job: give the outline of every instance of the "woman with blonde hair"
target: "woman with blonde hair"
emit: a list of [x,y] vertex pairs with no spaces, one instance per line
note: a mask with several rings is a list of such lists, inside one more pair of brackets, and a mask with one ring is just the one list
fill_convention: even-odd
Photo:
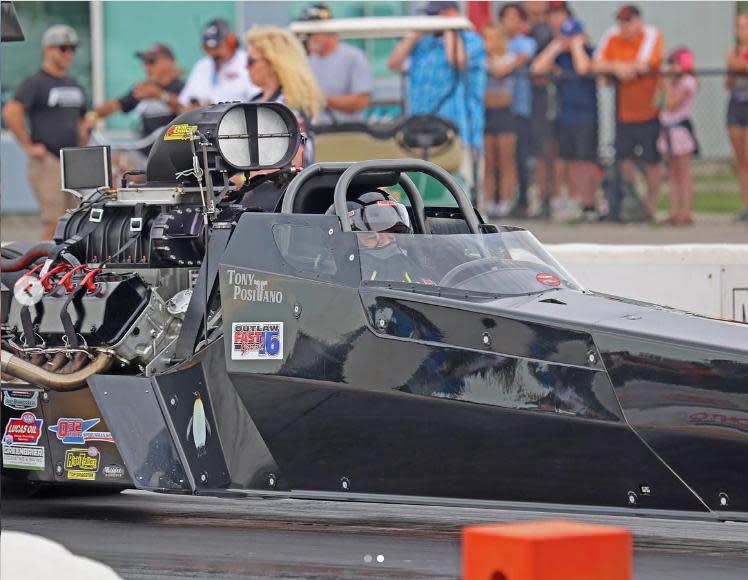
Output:
[[262,91],[251,100],[265,102],[271,101],[283,103],[295,112],[302,130],[308,136],[305,163],[311,162],[313,153],[309,131],[310,123],[316,119],[325,105],[325,97],[315,79],[303,47],[297,38],[287,30],[274,27],[254,27],[246,34],[247,51],[248,55],[247,66],[251,80]]

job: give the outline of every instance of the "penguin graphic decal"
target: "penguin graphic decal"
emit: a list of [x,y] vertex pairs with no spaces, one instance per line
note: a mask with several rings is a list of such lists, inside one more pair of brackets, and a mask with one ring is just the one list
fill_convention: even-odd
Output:
[[212,435],[211,428],[207,419],[203,402],[199,392],[194,390],[193,394],[195,398],[192,417],[188,423],[186,437],[189,441],[191,430],[193,441],[199,458],[207,452],[205,448],[207,435]]

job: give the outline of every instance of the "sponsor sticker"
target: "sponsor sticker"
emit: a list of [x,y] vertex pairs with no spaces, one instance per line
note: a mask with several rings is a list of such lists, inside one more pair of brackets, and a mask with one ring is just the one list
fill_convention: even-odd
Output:
[[560,286],[560,282],[559,278],[553,275],[545,273],[538,273],[536,276],[537,281],[540,283],[550,287],[556,287]]
[[82,445],[90,441],[99,442],[106,442],[113,443],[114,441],[110,432],[106,431],[89,431],[102,420],[99,418],[90,419],[74,418],[60,418],[55,425],[50,426],[49,430],[55,433],[57,437],[63,444],[70,445]]
[[125,470],[123,466],[116,464],[111,464],[102,468],[102,473],[105,478],[112,479],[119,479],[123,478],[125,474]]
[[278,360],[283,359],[283,322],[242,322],[232,324],[232,360]]
[[86,480],[91,481],[95,480],[96,476],[96,472],[88,471],[67,471],[67,479],[78,480]]
[[74,449],[66,450],[65,455],[65,461],[64,466],[66,471],[87,471],[98,472],[100,456],[96,447],[91,447],[87,449]]
[[3,390],[3,404],[9,408],[20,411],[25,411],[36,408],[38,404],[39,391],[8,390]]
[[43,419],[37,418],[35,414],[30,412],[25,412],[19,417],[10,419],[6,425],[5,431],[3,437],[3,443],[9,446],[22,445],[35,445],[39,442],[42,432]]
[[185,141],[190,140],[192,135],[196,132],[198,128],[196,125],[182,124],[177,124],[169,127],[166,131],[163,138],[164,141]]
[[30,470],[45,470],[45,448],[41,446],[10,446],[2,442],[2,453],[3,467],[6,468]]

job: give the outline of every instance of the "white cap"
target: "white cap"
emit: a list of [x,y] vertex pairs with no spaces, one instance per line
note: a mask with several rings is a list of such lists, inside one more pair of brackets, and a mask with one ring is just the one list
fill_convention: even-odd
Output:
[[42,47],[53,47],[69,45],[77,46],[79,42],[78,36],[76,32],[72,27],[65,25],[54,25],[47,29],[44,34],[42,40]]

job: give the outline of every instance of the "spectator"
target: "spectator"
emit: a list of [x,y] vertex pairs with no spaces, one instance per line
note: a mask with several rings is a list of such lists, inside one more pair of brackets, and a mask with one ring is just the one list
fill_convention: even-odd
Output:
[[[524,213],[528,207],[527,193],[530,181],[529,170],[529,158],[535,158],[535,182],[538,187],[542,201],[540,216],[549,217],[551,212],[551,201],[556,199],[558,191],[558,143],[555,135],[551,104],[548,89],[550,82],[549,77],[531,78],[532,94],[532,102],[529,133],[518,136],[518,150],[525,159],[519,161],[524,171],[524,175],[520,177],[519,197],[516,210],[520,214]],[[536,54],[542,52],[552,41],[554,34],[549,23],[549,10],[553,6],[564,2],[527,0],[522,3],[528,16],[529,36],[537,42]]]
[[[168,124],[181,109],[178,98],[184,84],[180,78],[180,71],[176,65],[173,53],[167,45],[155,43],[145,50],[136,53],[136,57],[142,60],[146,76],[146,80],[133,86],[128,93],[118,99],[105,102],[95,109],[94,114],[97,118],[104,118],[116,112],[121,111],[127,113],[135,110],[142,119],[141,137],[146,137]],[[152,146],[149,145],[140,151],[147,156]]]
[[488,76],[485,99],[484,158],[484,188],[483,209],[489,217],[499,214],[506,215],[509,211],[516,187],[516,170],[515,151],[517,139],[511,107],[514,80],[514,76],[496,76],[493,70],[512,63],[516,57],[508,52],[507,40],[499,23],[485,26],[483,33],[487,58],[487,70]]
[[[306,43],[311,67],[317,81],[326,97],[326,107],[315,124],[333,124],[362,120],[362,110],[368,107],[373,86],[373,79],[368,60],[364,52],[356,47],[340,42],[335,34],[311,34]],[[332,19],[332,11],[325,4],[316,4],[306,8],[300,19],[306,21]]]
[[582,23],[573,17],[565,2],[552,2],[548,19],[555,37],[537,57],[531,67],[532,74],[548,74],[554,71],[562,76],[556,83],[558,107],[557,132],[561,158],[567,162],[569,186],[572,195],[579,196],[582,207],[582,220],[595,222],[599,217],[596,210],[595,195],[598,184],[598,117],[597,86],[593,77],[583,78],[591,72],[593,50],[587,41]]
[[640,156],[645,165],[647,192],[645,203],[649,216],[653,219],[660,185],[661,173],[661,160],[656,145],[660,130],[655,96],[658,84],[656,73],[660,69],[664,42],[661,32],[653,26],[643,24],[640,10],[635,5],[625,4],[617,13],[618,25],[611,28],[603,35],[596,55],[595,72],[613,75],[618,81],[618,104],[615,149],[623,177],[632,181],[636,173],[634,159],[641,148]]
[[[86,108],[86,99],[79,82],[66,75],[74,59],[78,38],[74,29],[65,25],[55,25],[46,30],[42,38],[43,60],[40,70],[23,81],[3,110],[3,118],[7,127],[14,135],[28,155],[28,179],[35,193],[40,210],[42,225],[42,239],[53,239],[57,220],[66,210],[75,207],[75,200],[71,194],[61,191],[61,177],[59,154],[61,148],[78,146],[82,144],[89,125],[84,119]],[[25,114],[30,120],[30,133],[26,126]]]
[[693,197],[693,184],[690,169],[691,157],[698,149],[691,119],[695,99],[698,89],[698,83],[693,74],[693,54],[684,46],[672,51],[667,59],[670,75],[663,78],[661,82],[663,105],[659,118],[661,126],[661,131],[657,143],[659,152],[666,157],[668,163],[670,192],[670,214],[666,222],[675,225],[687,225],[692,223],[691,212]]
[[730,93],[727,118],[728,132],[734,150],[736,170],[741,188],[743,207],[738,216],[739,221],[748,221],[748,11],[738,13],[736,20],[736,46],[727,54],[727,65],[728,71],[739,74],[728,75],[726,83]]
[[197,61],[191,71],[186,83],[179,96],[179,102],[183,107],[192,108],[214,104],[219,102],[246,101],[257,92],[257,87],[250,82],[246,67],[247,54],[240,46],[237,38],[226,21],[222,19],[216,19],[206,25],[202,33],[202,45],[206,56]]
[[[516,75],[514,85],[511,107],[514,118],[514,125],[517,136],[516,169],[520,184],[516,204],[516,212],[521,215],[527,211],[527,179],[522,183],[523,175],[527,175],[527,165],[529,154],[530,119],[532,110],[532,90],[529,78],[529,62],[537,52],[537,42],[526,34],[529,25],[526,11],[520,3],[508,3],[503,5],[499,12],[499,20],[506,35],[509,39],[508,47],[513,59],[498,67],[493,68],[493,74],[499,76]],[[504,205],[498,209],[498,217],[505,217],[511,208]]]
[[[425,114],[439,115],[452,121],[459,127],[463,148],[461,173],[471,187],[476,187],[473,162],[477,151],[481,151],[484,122],[484,100],[486,80],[485,51],[481,37],[472,30],[455,31],[449,29],[442,34],[413,33],[401,41],[395,48],[389,58],[389,67],[395,71],[408,71],[408,105],[410,115]],[[427,3],[426,14],[434,16],[456,16],[460,14],[457,1],[435,1]]]
[[[246,65],[253,83],[259,88],[259,92],[248,100],[258,102],[280,102],[285,104],[295,112],[300,124],[302,131],[307,131],[311,123],[318,117],[325,103],[325,98],[314,77],[303,47],[296,37],[286,30],[273,27],[254,27],[247,33],[248,57]],[[312,140],[308,138],[304,161],[308,163],[313,161]],[[303,165],[300,157],[294,160],[294,165]]]

